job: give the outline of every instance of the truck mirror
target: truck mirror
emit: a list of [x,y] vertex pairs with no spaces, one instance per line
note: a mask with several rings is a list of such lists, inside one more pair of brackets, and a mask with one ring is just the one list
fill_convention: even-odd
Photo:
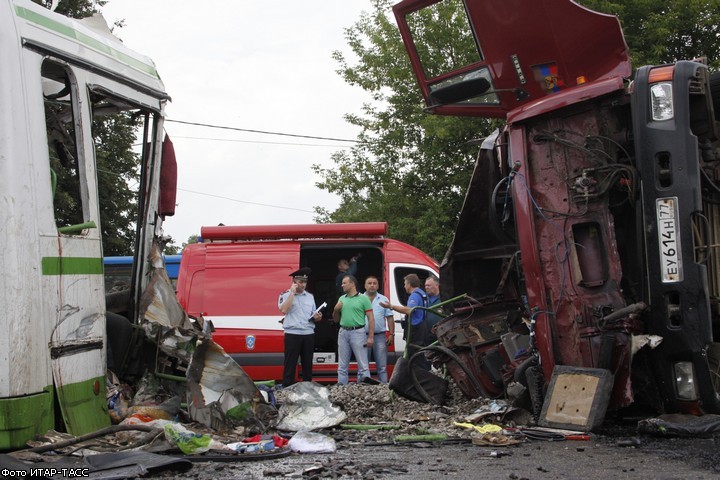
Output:
[[166,135],[162,147],[162,159],[160,176],[158,214],[164,217],[169,216],[173,216],[175,212],[177,187],[177,166],[175,153],[173,144],[168,135]]

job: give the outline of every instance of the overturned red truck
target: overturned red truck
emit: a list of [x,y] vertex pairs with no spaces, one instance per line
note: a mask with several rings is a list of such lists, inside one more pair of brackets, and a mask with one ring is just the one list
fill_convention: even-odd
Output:
[[[474,116],[506,119],[505,126],[483,142],[451,246],[440,268],[445,299],[464,293],[478,301],[461,307],[437,326],[437,336],[448,354],[433,352],[435,363],[446,363],[467,396],[500,396],[512,383],[523,385],[535,406],[539,405],[556,366],[604,369],[612,373],[611,410],[638,404],[663,412],[719,413],[720,353],[720,159],[718,148],[718,79],[701,60],[681,61],[670,65],[644,66],[633,73],[618,18],[593,12],[567,0],[433,0],[403,0],[393,10],[429,112],[440,115]],[[455,38],[470,45],[471,56],[443,57],[444,71],[437,71],[435,56],[467,50],[466,45],[433,45],[428,41],[433,22],[455,23],[465,31]],[[461,358],[463,369],[450,359],[449,352]]]

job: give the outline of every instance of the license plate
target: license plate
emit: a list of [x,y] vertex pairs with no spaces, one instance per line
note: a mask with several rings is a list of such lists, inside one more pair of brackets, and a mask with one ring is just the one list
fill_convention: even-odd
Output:
[[659,249],[659,254],[661,266],[662,283],[673,283],[683,281],[683,276],[682,259],[680,253],[680,239],[678,233],[679,223],[677,197],[670,197],[668,198],[661,198],[656,200],[656,209],[658,229]]

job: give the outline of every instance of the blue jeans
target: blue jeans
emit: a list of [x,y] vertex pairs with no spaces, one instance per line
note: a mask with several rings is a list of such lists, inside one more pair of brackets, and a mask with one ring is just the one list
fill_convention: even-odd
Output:
[[374,334],[374,340],[372,348],[368,347],[367,351],[368,359],[372,358],[376,364],[378,380],[382,383],[388,383],[387,366],[387,345],[385,332]]
[[366,333],[362,328],[351,330],[340,328],[338,336],[338,384],[345,385],[348,383],[348,371],[350,362],[351,354],[354,354],[358,367],[358,379],[370,376],[368,364],[366,343],[367,339]]

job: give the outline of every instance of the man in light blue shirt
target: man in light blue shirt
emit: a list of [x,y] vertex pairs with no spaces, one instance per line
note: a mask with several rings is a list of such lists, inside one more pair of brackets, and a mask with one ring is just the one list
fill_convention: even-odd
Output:
[[[372,347],[368,347],[368,358],[373,357],[376,363],[378,379],[382,383],[388,383],[387,366],[387,347],[394,344],[394,319],[392,310],[381,306],[379,302],[384,302],[388,301],[387,297],[378,292],[379,286],[379,281],[377,277],[373,276],[368,276],[365,281],[365,295],[370,299],[372,306],[375,320],[374,331],[374,339]],[[366,321],[365,330],[369,336],[369,322]],[[389,333],[386,340],[386,332],[390,332]]]
[[278,302],[279,309],[285,316],[283,322],[284,334],[284,352],[283,387],[287,387],[295,383],[295,375],[299,357],[301,362],[303,381],[312,381],[312,366],[314,346],[314,336],[315,322],[322,319],[322,313],[315,312],[316,306],[314,296],[306,291],[308,277],[311,272],[310,268],[304,267],[290,274],[293,278],[291,287],[280,295]]

